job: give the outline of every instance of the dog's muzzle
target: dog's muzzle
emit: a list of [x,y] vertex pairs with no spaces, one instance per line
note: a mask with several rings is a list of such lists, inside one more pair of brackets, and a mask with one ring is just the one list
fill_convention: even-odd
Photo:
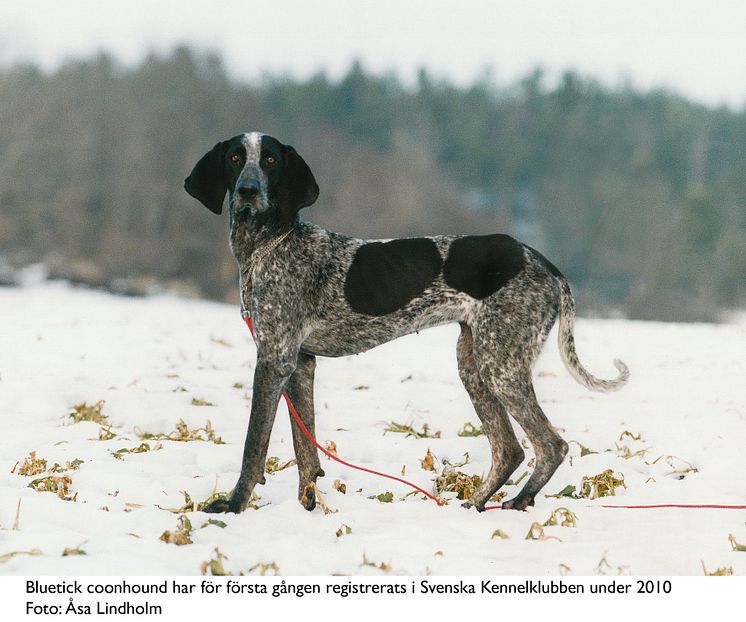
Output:
[[236,192],[243,202],[252,202],[259,196],[260,190],[260,184],[258,180],[246,180],[237,187]]
[[262,185],[260,180],[255,178],[242,178],[237,182],[233,196],[233,206],[237,214],[241,214],[248,210],[254,209],[257,212],[263,212],[269,207],[267,199],[262,189]]

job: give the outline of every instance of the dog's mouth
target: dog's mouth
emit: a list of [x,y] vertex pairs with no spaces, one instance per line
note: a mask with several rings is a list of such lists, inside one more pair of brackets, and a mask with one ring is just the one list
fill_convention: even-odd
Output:
[[253,213],[261,213],[267,211],[270,207],[269,202],[262,197],[258,196],[247,200],[237,196],[234,196],[230,204],[231,209],[236,216],[244,216]]

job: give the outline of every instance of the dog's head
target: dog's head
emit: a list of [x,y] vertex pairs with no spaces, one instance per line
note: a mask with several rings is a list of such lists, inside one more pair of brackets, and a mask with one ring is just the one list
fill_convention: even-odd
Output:
[[258,213],[267,213],[274,209],[278,218],[289,223],[294,221],[299,210],[314,203],[318,197],[319,188],[309,167],[292,146],[282,144],[273,137],[252,131],[218,143],[197,162],[184,184],[186,191],[216,214],[221,214],[224,197],[228,191],[231,209],[237,214],[249,210]]

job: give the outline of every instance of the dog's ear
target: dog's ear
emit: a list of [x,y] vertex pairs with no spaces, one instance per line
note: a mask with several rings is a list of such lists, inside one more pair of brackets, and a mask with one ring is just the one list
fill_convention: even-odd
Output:
[[189,194],[201,202],[214,213],[221,214],[223,201],[228,188],[223,167],[224,148],[225,142],[218,143],[197,162],[190,174],[185,180],[184,187]]
[[283,179],[285,184],[283,201],[279,202],[283,218],[288,222],[292,222],[299,210],[315,203],[319,195],[319,188],[309,167],[303,159],[292,146],[286,145],[285,150],[285,169],[283,173]]

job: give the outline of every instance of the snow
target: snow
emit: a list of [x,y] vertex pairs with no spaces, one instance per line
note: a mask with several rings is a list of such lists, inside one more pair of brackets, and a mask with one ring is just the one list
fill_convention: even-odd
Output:
[[[746,503],[743,454],[746,422],[746,324],[702,325],[580,319],[575,326],[580,359],[598,376],[614,377],[613,357],[621,358],[631,367],[631,383],[617,394],[593,394],[576,384],[562,367],[553,333],[535,369],[536,392],[550,420],[571,445],[571,453],[542,492],[550,495],[610,468],[627,484],[614,497],[595,500],[539,497],[527,512],[465,510],[457,499],[440,508],[401,485],[322,459],[326,475],[318,484],[332,513],[304,511],[296,500],[296,467],[268,475],[266,485],[257,487],[259,510],[216,516],[190,511],[193,544],[179,546],[158,540],[164,530],[176,530],[178,515],[163,509],[183,506],[182,490],[201,502],[215,489],[229,491],[237,478],[248,415],[255,354],[250,335],[234,306],[163,296],[135,299],[72,288],[64,284],[38,283],[0,291],[0,573],[10,575],[196,575],[218,547],[229,572],[259,572],[258,564],[276,564],[281,575],[382,574],[387,571],[362,563],[385,564],[389,574],[488,575],[541,575],[570,574],[701,575],[703,561],[709,571],[731,566],[735,574],[746,574],[746,553],[733,550],[728,537],[746,544],[746,510],[628,510],[600,508],[603,503]],[[316,383],[317,435],[320,442],[335,441],[340,456],[355,464],[407,477],[429,491],[435,474],[419,466],[429,447],[440,472],[443,460],[457,463],[470,456],[462,471],[482,475],[490,466],[486,437],[458,437],[464,422],[479,423],[457,375],[455,357],[456,326],[446,326],[403,338],[356,357],[318,360]],[[51,464],[83,459],[79,470],[69,471],[75,502],[27,487],[32,478],[16,472],[31,451]],[[210,421],[225,443],[160,441],[163,449],[114,458],[112,451],[141,445],[136,432],[169,433],[181,418],[193,429]],[[100,442],[98,423],[66,423],[72,405],[100,400],[118,438]],[[293,457],[289,420],[283,403],[275,423],[269,453],[284,462]],[[524,539],[533,522],[544,523],[559,506],[576,514],[577,527],[544,526],[545,540]],[[440,438],[417,439],[383,431],[389,421],[442,432]],[[367,498],[386,491],[394,492],[393,504]],[[64,549],[80,546],[87,555],[61,556]],[[346,495],[331,487],[336,478],[347,484]],[[201,526],[210,518],[222,519],[227,526]],[[599,453],[580,456],[580,444]],[[41,554],[1,556],[36,549]],[[344,524],[352,529],[350,534],[335,535]],[[193,397],[215,405],[193,406]],[[509,539],[490,537],[499,528]],[[510,497],[519,489],[506,485]]]

